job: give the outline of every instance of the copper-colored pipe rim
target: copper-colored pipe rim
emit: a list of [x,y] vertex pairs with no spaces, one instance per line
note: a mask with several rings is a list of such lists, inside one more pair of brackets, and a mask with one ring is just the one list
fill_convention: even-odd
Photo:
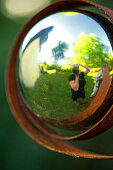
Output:
[[[104,91],[102,100],[99,100],[100,97],[96,96],[93,100],[94,100],[93,103],[98,103],[95,105],[93,104],[85,110],[79,114],[71,118],[63,120],[55,120],[47,118],[46,119],[40,115],[40,117],[42,120],[46,120],[46,122],[50,123],[58,127],[69,129],[78,130],[84,129],[84,127],[89,125],[91,124],[91,120],[93,121],[94,118],[93,117],[97,117],[95,116],[98,115],[97,111],[101,106],[102,108],[102,104],[106,97],[108,90],[110,86],[109,82],[108,84],[109,85],[105,87],[106,91]],[[20,40],[22,44],[22,42],[26,34],[26,30],[28,32],[32,27],[35,24],[42,19],[54,12],[54,13],[59,11],[63,11],[65,7],[66,11],[70,6],[70,9],[76,8],[77,7],[86,5],[86,4],[83,0],[81,1],[77,1],[79,0],[75,1],[79,4],[74,3],[76,2],[74,1],[65,1],[57,2],[52,5],[51,5],[47,8],[46,8],[39,13],[37,14],[29,21],[28,22],[23,29],[20,34],[19,40]],[[26,104],[23,98],[20,99],[23,100],[23,103],[25,103],[25,108],[26,107],[32,112],[33,112]],[[19,50],[20,45],[21,44],[17,43],[16,49]],[[89,114],[90,115],[90,122],[89,119]],[[99,96],[101,96],[101,91],[100,94]],[[107,101],[105,102],[108,102],[108,98]],[[101,112],[100,109],[99,111]],[[68,2],[68,6],[67,4]],[[73,7],[75,6],[75,8]],[[102,109],[104,109],[103,107]],[[103,106],[104,108],[104,105]],[[92,117],[92,119],[91,118]]]
[[[53,150],[70,155],[83,157],[86,158],[97,158],[101,159],[113,158],[113,156],[110,156],[100,155],[92,153],[82,150],[80,150],[65,142],[54,138],[44,134],[45,133],[41,132],[39,127],[35,126],[35,123],[34,123],[28,118],[27,114],[29,114],[30,110],[26,107],[25,106],[21,99],[21,94],[19,91],[16,79],[16,59],[18,55],[18,51],[23,39],[32,26],[36,23],[37,19],[39,21],[48,15],[48,9],[49,9],[54,13],[53,5],[57,11],[59,12],[59,7],[60,5],[60,10],[66,10],[68,5],[68,9],[73,9],[78,3],[78,6],[95,6],[100,9],[104,11],[113,22],[113,11],[107,8],[90,2],[83,0],[70,0],[72,1],[66,0],[68,1],[60,1],[53,4],[43,10],[37,15],[37,14],[25,25],[23,29],[20,33],[12,50],[11,55],[8,66],[6,78],[6,90],[9,103],[11,107],[13,113],[15,117],[23,129],[35,140],[42,145]],[[110,114],[111,112],[111,117],[110,121],[112,127],[112,116],[113,112],[111,109]],[[39,125],[41,122],[43,127],[44,123],[39,117]],[[66,6],[63,4],[67,4]],[[113,89],[112,85],[111,88]],[[50,15],[50,10],[49,13]]]

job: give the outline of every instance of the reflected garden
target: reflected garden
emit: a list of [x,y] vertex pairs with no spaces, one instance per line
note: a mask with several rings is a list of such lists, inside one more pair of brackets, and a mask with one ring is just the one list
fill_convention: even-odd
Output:
[[[61,12],[49,16],[38,23],[29,31],[24,40],[21,46],[18,59],[18,65],[17,69],[18,79],[18,83],[24,98],[29,107],[38,115],[49,118],[54,119],[64,119],[72,117],[79,113],[83,111],[87,108],[89,104],[91,99],[95,96],[98,91],[100,84],[98,82],[98,88],[96,92],[92,95],[96,81],[95,77],[101,77],[102,82],[102,68],[103,64],[109,69],[109,73],[112,75],[113,60],[112,57],[112,48],[109,40],[107,35],[105,31],[100,24],[90,17],[84,14],[77,12]],[[79,66],[80,73],[85,73],[87,66],[89,70],[85,76],[84,74],[85,83],[84,87],[85,95],[85,99],[79,96],[76,103],[72,101],[71,87],[69,82],[69,78],[72,74],[72,70],[76,65],[80,65]],[[73,78],[72,81],[76,81],[76,75],[74,80]],[[79,88],[80,86],[80,76],[79,78]],[[99,70],[101,75],[98,76]]]

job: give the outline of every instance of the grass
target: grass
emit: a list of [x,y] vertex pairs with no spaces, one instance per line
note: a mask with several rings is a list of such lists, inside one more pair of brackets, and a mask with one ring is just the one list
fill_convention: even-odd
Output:
[[[88,105],[84,104],[82,100],[80,99],[78,103],[76,104],[73,103],[71,95],[71,90],[68,82],[68,78],[71,73],[70,71],[64,71],[66,72],[60,71],[58,73],[52,74],[44,73],[46,74],[41,74],[40,78],[37,81],[34,87],[35,88],[30,89],[24,88],[23,93],[24,96],[26,101],[31,108],[40,115],[44,117],[55,119],[65,119],[74,116],[84,110],[87,106]],[[94,83],[93,84],[93,79],[91,76],[87,76],[85,77],[86,81],[86,87],[85,85],[86,96],[86,100],[88,100],[88,98],[90,95],[92,91]]]

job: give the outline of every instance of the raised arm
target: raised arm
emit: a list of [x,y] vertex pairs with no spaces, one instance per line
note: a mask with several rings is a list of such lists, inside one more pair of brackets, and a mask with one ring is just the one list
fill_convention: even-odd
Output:
[[78,64],[81,66],[85,68],[86,70],[85,72],[84,70],[84,75],[85,75],[90,72],[90,71],[92,69],[87,66],[82,64]]

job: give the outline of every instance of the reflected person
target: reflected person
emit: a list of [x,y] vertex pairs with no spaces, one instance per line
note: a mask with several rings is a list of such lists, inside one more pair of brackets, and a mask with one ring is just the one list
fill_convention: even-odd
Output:
[[107,68],[107,65],[105,64],[104,63],[101,69],[97,74],[95,77],[95,84],[93,90],[93,91],[90,96],[91,98],[95,96],[96,95],[99,88],[102,82],[103,78],[103,70]]
[[[78,98],[81,98],[85,99],[85,85],[86,83],[85,76],[91,69],[87,66],[82,64],[76,63],[78,64],[73,65],[72,70],[72,75],[69,76],[69,84],[71,88],[72,98],[73,102],[76,103]],[[81,66],[85,68],[86,70],[84,72],[80,71],[79,66]]]

